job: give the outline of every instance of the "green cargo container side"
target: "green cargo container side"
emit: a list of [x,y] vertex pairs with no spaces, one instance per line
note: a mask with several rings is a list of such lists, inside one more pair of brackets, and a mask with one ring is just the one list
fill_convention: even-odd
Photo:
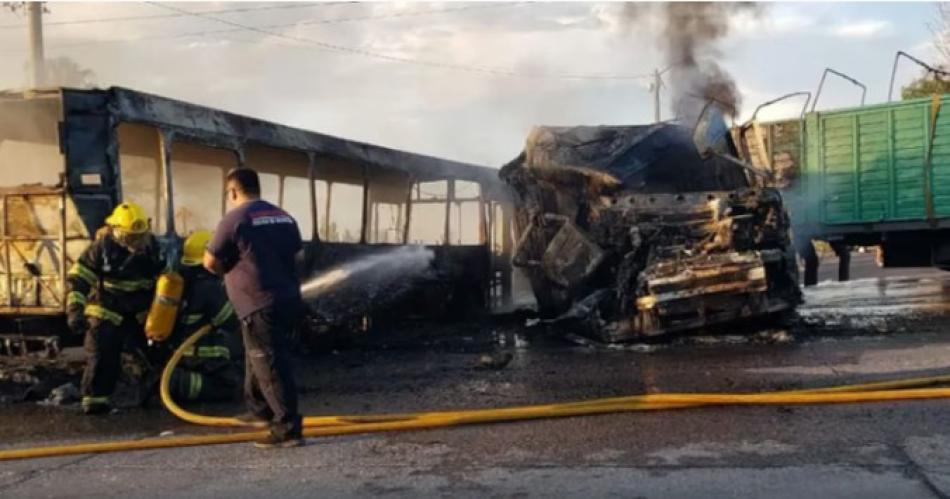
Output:
[[804,216],[798,220],[829,226],[823,232],[833,231],[835,225],[919,221],[927,219],[927,186],[932,197],[933,213],[936,218],[950,217],[950,118],[945,108],[950,102],[950,94],[942,97],[936,124],[931,138],[932,99],[926,98],[848,109],[808,113],[806,117],[805,141],[802,145],[805,162],[801,169],[803,177],[798,194],[804,204]]
[[810,226],[819,224],[823,217],[823,209],[821,201],[821,182],[819,153],[821,149],[820,132],[821,132],[817,115],[811,115],[806,118],[806,128],[804,146],[807,150],[803,155],[806,159],[806,163],[802,169],[803,180],[799,183],[803,188],[799,196],[798,206],[800,212],[805,214],[800,219],[803,225]]
[[856,132],[856,146],[854,150],[854,162],[857,166],[856,179],[856,189],[860,194],[857,206],[857,218],[865,222],[874,222],[887,219],[891,214],[890,197],[890,177],[888,139],[886,128],[887,112],[880,112],[854,116],[854,125]]

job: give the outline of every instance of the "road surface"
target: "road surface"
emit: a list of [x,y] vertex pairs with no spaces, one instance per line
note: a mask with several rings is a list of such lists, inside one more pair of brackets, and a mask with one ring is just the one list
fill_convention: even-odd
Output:
[[[726,407],[523,422],[392,434],[359,435],[312,440],[303,449],[260,451],[247,444],[0,463],[0,497],[591,497],[862,497],[950,497],[950,400],[855,405],[776,407]],[[749,392],[819,386],[950,372],[950,274],[931,272],[863,279],[846,283],[824,282],[808,291],[800,324],[790,329],[752,335],[690,336],[662,345],[634,345],[624,349],[585,346],[547,335],[542,328],[509,323],[466,324],[417,333],[377,332],[361,348],[301,357],[297,362],[304,409],[309,414],[364,413],[515,405],[648,392]],[[103,439],[152,437],[168,431],[179,435],[217,431],[185,425],[159,409],[129,409],[106,417],[84,418],[72,408],[23,403],[0,406],[0,447],[21,447]],[[493,370],[479,366],[480,355],[502,350],[514,355],[505,369]],[[227,414],[241,409],[238,404],[200,408]]]

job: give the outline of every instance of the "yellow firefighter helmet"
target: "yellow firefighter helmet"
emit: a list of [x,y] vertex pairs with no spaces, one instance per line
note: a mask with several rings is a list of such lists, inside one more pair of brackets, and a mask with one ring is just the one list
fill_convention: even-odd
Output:
[[201,265],[205,250],[213,235],[212,231],[204,230],[196,230],[187,237],[184,242],[181,260],[181,264],[188,266],[194,266]]
[[149,231],[149,219],[142,207],[135,203],[131,202],[123,202],[117,206],[112,213],[106,220],[106,224],[115,229],[133,234],[141,234]]

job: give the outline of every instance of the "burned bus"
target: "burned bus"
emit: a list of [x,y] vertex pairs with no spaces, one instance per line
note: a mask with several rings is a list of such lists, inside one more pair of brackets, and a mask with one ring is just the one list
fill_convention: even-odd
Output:
[[[443,315],[502,306],[510,300],[508,220],[511,212],[506,187],[499,181],[496,169],[431,157],[320,134],[124,88],[83,90],[62,88],[0,94],[0,334],[54,333],[65,312],[66,272],[117,203],[124,199],[140,203],[150,215],[154,232],[168,242],[199,228],[213,228],[225,210],[224,180],[227,170],[241,165],[259,171],[264,198],[285,209],[298,220],[306,248],[298,263],[304,276],[313,275],[364,254],[383,251],[394,246],[423,245],[434,255],[423,287],[402,304],[417,304],[414,310],[400,308],[400,314]],[[323,320],[344,321],[355,315],[385,314],[387,293],[360,300],[364,309],[322,310]]]

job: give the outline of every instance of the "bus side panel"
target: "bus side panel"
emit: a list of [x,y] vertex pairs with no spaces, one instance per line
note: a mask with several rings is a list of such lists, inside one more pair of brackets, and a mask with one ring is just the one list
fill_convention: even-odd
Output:
[[107,106],[108,94],[95,92],[63,90],[64,118],[60,143],[66,157],[66,178],[69,191],[88,233],[93,234],[118,201],[117,170],[115,131],[112,127],[112,120]]

